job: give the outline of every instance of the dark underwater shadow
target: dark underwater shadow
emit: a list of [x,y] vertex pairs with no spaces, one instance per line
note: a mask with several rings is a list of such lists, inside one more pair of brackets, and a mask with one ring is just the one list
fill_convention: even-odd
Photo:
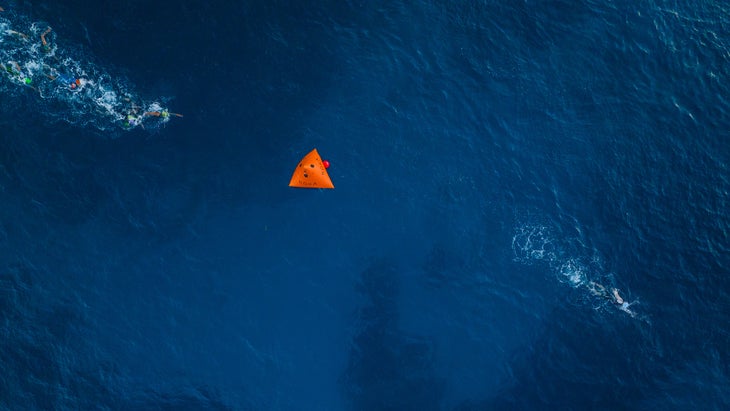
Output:
[[347,367],[340,379],[343,393],[351,410],[439,410],[445,384],[434,373],[432,366],[433,347],[430,341],[420,337],[406,335],[399,330],[397,302],[399,292],[398,267],[392,261],[378,261],[362,272],[358,289],[363,295],[365,302],[357,314],[358,329],[353,338]]

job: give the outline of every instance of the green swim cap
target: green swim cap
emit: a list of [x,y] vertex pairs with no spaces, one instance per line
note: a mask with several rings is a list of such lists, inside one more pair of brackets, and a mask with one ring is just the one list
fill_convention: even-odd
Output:
[[24,80],[25,84],[29,85],[30,84],[32,83],[32,79],[31,79],[27,77]]
[[163,111],[161,114],[163,118],[167,118],[169,116],[169,112],[167,111]]

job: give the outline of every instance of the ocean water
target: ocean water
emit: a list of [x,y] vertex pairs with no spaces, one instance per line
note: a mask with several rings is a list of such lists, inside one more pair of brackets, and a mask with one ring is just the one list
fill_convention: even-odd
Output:
[[[730,6],[718,1],[318,1],[65,1],[4,1],[0,17],[0,261],[0,410],[730,410],[730,89]],[[329,161],[334,190],[296,190],[286,186],[297,162],[314,147]],[[184,118],[141,116],[144,110],[183,113]],[[86,82],[73,89],[58,76],[78,77]],[[39,40],[49,26],[47,50]],[[615,303],[614,288],[626,304]]]

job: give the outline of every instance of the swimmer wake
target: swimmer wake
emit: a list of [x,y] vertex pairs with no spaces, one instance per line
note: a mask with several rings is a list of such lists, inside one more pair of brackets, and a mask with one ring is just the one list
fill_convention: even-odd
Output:
[[560,282],[568,284],[574,289],[581,292],[579,299],[599,308],[611,306],[633,317],[637,315],[630,307],[638,302],[627,302],[621,294],[622,292],[617,286],[605,285],[614,283],[613,276],[604,274],[600,263],[596,258],[587,261],[579,256],[573,256],[565,251],[565,247],[556,240],[549,227],[538,225],[525,225],[517,229],[512,241],[512,247],[516,261],[526,264],[532,264],[536,262],[543,262],[547,264]]

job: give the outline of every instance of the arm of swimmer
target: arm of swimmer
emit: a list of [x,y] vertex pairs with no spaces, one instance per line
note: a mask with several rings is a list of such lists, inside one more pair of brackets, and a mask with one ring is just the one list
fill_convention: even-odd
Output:
[[28,36],[26,34],[13,30],[7,30],[8,35],[9,34],[16,35],[26,40],[28,39]]
[[43,45],[46,46],[47,46],[47,42],[45,38],[45,37],[49,32],[50,34],[51,29],[49,26],[44,33],[42,33],[40,37]]
[[168,116],[166,115],[172,115],[180,118],[184,117],[182,114],[169,112],[152,111],[150,112],[144,112],[144,116],[166,117]]

